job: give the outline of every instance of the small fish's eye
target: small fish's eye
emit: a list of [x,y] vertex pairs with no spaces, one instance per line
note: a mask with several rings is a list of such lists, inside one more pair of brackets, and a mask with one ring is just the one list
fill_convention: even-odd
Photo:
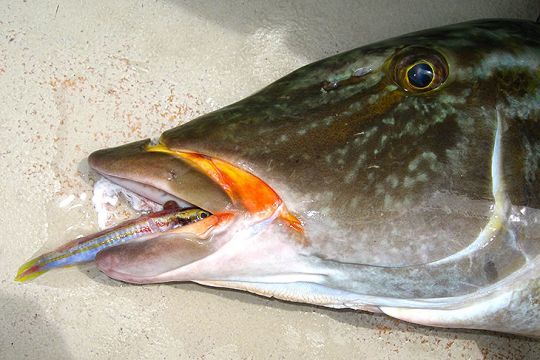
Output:
[[431,65],[425,62],[421,62],[413,65],[408,69],[407,74],[407,79],[410,85],[416,88],[420,89],[428,87],[432,82],[434,78],[434,71]]
[[207,217],[208,217],[208,213],[204,212],[203,211],[200,215],[200,218],[203,219]]

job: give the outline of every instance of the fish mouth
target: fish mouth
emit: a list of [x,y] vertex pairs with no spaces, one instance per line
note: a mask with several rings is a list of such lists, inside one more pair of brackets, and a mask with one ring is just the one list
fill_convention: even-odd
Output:
[[199,221],[163,233],[152,240],[116,246],[99,252],[96,256],[97,267],[111,278],[132,283],[151,283],[177,281],[206,281],[223,276],[216,270],[209,270],[211,274],[205,273],[206,269],[219,269],[219,264],[211,263],[221,257],[234,256],[233,246],[221,251],[229,241],[248,238],[276,223],[288,233],[292,233],[296,243],[301,246],[307,245],[301,221],[290,213],[278,194],[265,182],[250,172],[221,159],[189,150],[168,148],[165,144],[145,140],[115,148],[100,150],[90,154],[88,161],[91,168],[114,183],[141,196],[161,204],[172,199],[181,206],[201,208],[214,214]]
[[264,181],[250,172],[222,159],[190,150],[170,148],[166,144],[148,139],[117,147],[99,150],[91,154],[88,159],[89,166],[99,174],[116,184],[140,196],[162,205],[171,200],[175,201],[180,207],[197,207],[213,213],[233,212],[242,213],[258,221],[270,218],[279,218],[299,232],[303,233],[302,222],[289,212],[278,194]]

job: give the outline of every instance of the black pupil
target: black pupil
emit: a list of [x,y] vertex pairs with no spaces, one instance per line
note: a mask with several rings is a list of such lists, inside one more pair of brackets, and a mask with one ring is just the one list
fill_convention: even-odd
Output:
[[433,71],[432,67],[428,64],[424,63],[419,63],[410,68],[407,73],[408,79],[410,84],[415,87],[420,88],[424,88],[428,86],[432,82],[433,78]]

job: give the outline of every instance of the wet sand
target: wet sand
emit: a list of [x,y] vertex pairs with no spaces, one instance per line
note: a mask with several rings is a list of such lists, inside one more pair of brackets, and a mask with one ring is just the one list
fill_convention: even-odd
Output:
[[0,128],[1,199],[0,272],[0,359],[51,358],[63,359],[126,358],[170,359],[185,358],[224,359],[264,358],[469,359],[507,359],[540,358],[540,343],[534,340],[485,332],[436,329],[412,325],[383,316],[351,311],[338,311],[272,300],[240,292],[207,288],[192,284],[133,286],[111,280],[91,266],[51,272],[31,283],[19,284],[12,281],[18,267],[38,251],[95,230],[97,220],[91,204],[92,180],[84,157],[94,150],[148,137],[246,96],[300,66],[337,52],[411,31],[470,19],[496,17],[537,18],[540,8],[538,1],[416,1],[395,3],[391,1],[352,1],[306,7],[286,0],[268,6],[264,1],[239,2],[155,1],[4,1],[0,9]]

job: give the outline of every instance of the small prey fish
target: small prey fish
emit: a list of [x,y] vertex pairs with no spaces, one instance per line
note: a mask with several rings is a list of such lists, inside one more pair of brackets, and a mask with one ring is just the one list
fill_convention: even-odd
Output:
[[125,222],[106,230],[70,241],[57,249],[39,256],[27,262],[20,267],[15,279],[17,281],[24,282],[35,278],[51,269],[70,266],[93,261],[98,253],[104,249],[138,240],[147,240],[162,233],[203,219],[212,214],[199,208],[182,209],[173,201],[167,201],[162,211],[148,214]]

